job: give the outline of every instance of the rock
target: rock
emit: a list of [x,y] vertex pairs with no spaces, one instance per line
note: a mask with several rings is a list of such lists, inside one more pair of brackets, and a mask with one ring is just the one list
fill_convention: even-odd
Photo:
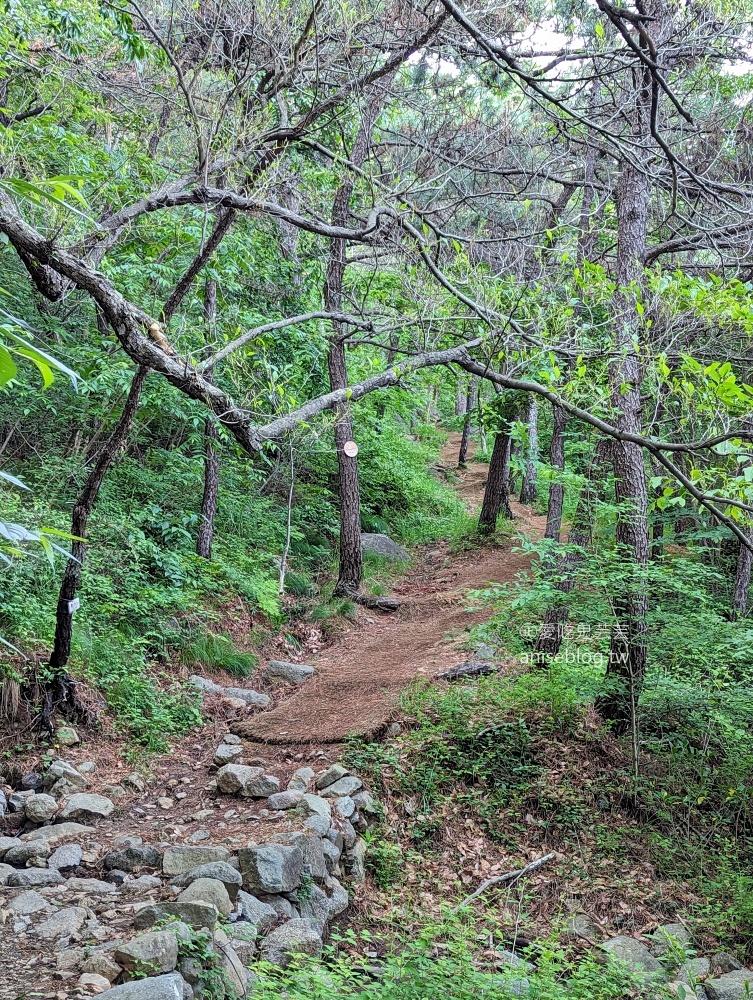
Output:
[[348,775],[347,769],[338,764],[333,764],[317,777],[315,784],[316,789],[321,790],[335,783],[335,782]]
[[239,849],[238,856],[244,885],[254,891],[269,893],[278,893],[294,891],[300,884],[304,861],[303,854],[298,847],[270,843]]
[[741,970],[743,967],[734,955],[726,952],[718,952],[711,956],[712,971],[718,975],[723,975],[734,971]]
[[223,737],[223,743],[235,746],[242,745],[242,740],[238,735],[229,733]]
[[12,866],[0,863],[0,886],[7,885],[8,879],[15,870]]
[[322,938],[308,919],[301,918],[291,920],[271,931],[263,941],[261,947],[261,958],[276,966],[283,968],[287,967],[295,954],[305,954],[311,956],[318,956],[322,950]]
[[25,790],[23,791],[16,791],[10,794],[7,800],[9,808],[11,812],[25,812],[26,802],[36,794],[31,790]]
[[245,995],[249,974],[229,940],[222,943],[218,949],[219,964],[227,983],[233,991],[231,995],[241,997]]
[[19,916],[30,916],[36,913],[47,911],[51,908],[50,904],[40,893],[30,890],[18,894],[11,899],[7,905],[9,910],[13,913]]
[[79,978],[77,982],[78,989],[85,995],[98,995],[109,989],[111,984],[106,978],[94,973],[83,973]]
[[118,890],[118,885],[93,878],[79,878],[73,877],[66,881],[66,888],[72,892],[77,892],[96,895],[109,895],[116,894]]
[[62,781],[67,783],[77,791],[82,791],[89,787],[89,780],[67,761],[57,760],[51,763],[46,773],[44,783],[46,789],[54,791],[58,782]]
[[297,815],[303,820],[305,825],[321,836],[325,836],[331,824],[332,815],[330,803],[318,795],[308,793],[303,795],[296,809]]
[[203,901],[214,905],[220,914],[224,916],[229,916],[233,908],[227,889],[223,883],[217,879],[201,877],[194,881],[180,893],[176,901],[183,902]]
[[132,881],[128,881],[122,884],[122,892],[131,895],[146,893],[154,889],[160,888],[162,884],[161,879],[153,875],[143,874]]
[[652,941],[649,950],[656,957],[660,957],[667,953],[672,947],[686,950],[693,947],[693,940],[691,934],[682,923],[671,923],[658,927],[652,936]]
[[45,841],[30,841],[32,842],[22,843],[6,852],[4,859],[4,863],[20,867],[26,865],[28,861],[44,860],[48,858],[51,852],[49,844]]
[[223,695],[230,699],[240,701],[246,706],[265,707],[269,705],[271,700],[269,696],[249,689],[242,688],[228,687],[223,690]]
[[153,976],[172,971],[176,968],[178,956],[178,944],[175,934],[167,930],[144,933],[126,943],[122,943],[114,950],[114,960],[125,970],[130,973],[139,973]]
[[96,766],[95,762],[91,761],[83,762],[77,766],[79,773],[84,774],[88,774],[92,773],[96,770]]
[[344,819],[348,819],[352,817],[356,811],[356,806],[354,800],[349,796],[345,796],[334,799],[333,804],[333,808],[338,815]]
[[144,929],[152,926],[156,923],[172,917],[176,918],[185,924],[196,929],[207,928],[211,930],[215,927],[219,918],[219,914],[215,906],[205,901],[195,900],[154,903],[141,907],[137,912],[134,919],[134,926],[138,929]]
[[62,937],[68,937],[79,932],[84,925],[88,916],[86,908],[79,906],[60,908],[35,928],[35,934],[42,939],[52,941]]
[[122,785],[131,790],[142,793],[146,790],[147,784],[144,778],[137,772],[133,772],[122,779]]
[[179,973],[175,973],[126,983],[108,990],[108,1000],[188,1000],[192,996],[192,992]]
[[278,793],[281,787],[279,779],[271,775],[263,774],[246,783],[241,793],[243,797],[265,798],[271,795]]
[[302,767],[295,771],[287,785],[288,791],[298,791],[305,792],[314,776],[315,772],[311,767]]
[[203,692],[213,694],[223,694],[223,688],[218,684],[210,680],[199,675],[191,675],[188,682]]
[[325,838],[321,840],[321,844],[327,870],[331,874],[335,872],[339,864],[342,850],[328,839]]
[[269,679],[278,678],[292,684],[299,684],[310,678],[315,672],[315,668],[311,666],[276,660],[270,660],[265,671],[265,678]]
[[227,861],[230,856],[229,850],[223,847],[215,846],[174,846],[166,849],[162,861],[163,872],[167,875],[178,875],[183,874],[201,865],[217,861]]
[[589,916],[583,913],[575,913],[570,916],[566,922],[565,927],[565,935],[571,937],[593,941],[597,941],[601,935],[600,929]]
[[324,885],[327,892],[328,908],[330,920],[346,910],[350,902],[348,892],[336,878],[329,876],[324,881]]
[[753,972],[747,969],[739,969],[728,973],[718,978],[707,980],[703,985],[709,1000],[737,1000],[750,997],[753,992]]
[[708,1000],[706,992],[701,985],[692,987],[681,981],[677,980],[662,984],[664,989],[668,995],[677,997],[682,1000]]
[[317,880],[324,880],[328,874],[322,842],[322,838],[317,835],[300,832],[275,834],[273,843],[296,847],[301,851],[305,868],[312,877]]
[[103,952],[96,952],[88,957],[82,966],[83,973],[93,974],[101,976],[111,983],[119,976],[122,970],[120,966],[107,954]]
[[652,955],[647,947],[632,937],[624,936],[618,936],[602,943],[601,947],[609,958],[627,965],[632,969],[656,979],[664,979],[661,963]]
[[169,810],[173,808],[174,804],[174,799],[167,797],[160,797],[156,800],[156,804],[162,809],[165,810]]
[[[197,829],[188,839],[188,843],[193,844],[197,844],[203,841],[210,839],[211,835],[208,830],[202,829]],[[193,818],[196,819],[195,815]]]
[[139,844],[131,846],[127,846],[119,850],[113,851],[106,855],[104,859],[104,867],[108,870],[117,869],[126,872],[131,872],[140,868],[158,868],[163,856],[153,846]]
[[534,966],[529,962],[522,958],[514,952],[509,950],[502,950],[499,954],[499,962],[511,968],[526,972],[530,972],[534,970]]
[[231,763],[223,766],[217,773],[216,778],[218,790],[226,794],[239,794],[243,792],[247,784],[263,774],[263,768]]
[[101,795],[86,793],[78,793],[70,796],[60,811],[61,820],[99,818],[108,818],[115,811],[115,806],[111,799]]
[[44,840],[52,848],[69,838],[81,839],[86,835],[95,832],[93,827],[73,822],[67,822],[39,828],[24,835],[20,838],[24,843],[33,840]]
[[332,798],[348,796],[357,791],[362,787],[362,781],[358,778],[354,776],[346,776],[325,787],[322,791],[322,795],[328,798]]
[[357,809],[362,813],[373,816],[378,816],[380,812],[379,807],[369,792],[364,789],[352,795],[352,799]]
[[391,738],[395,738],[401,734],[402,730],[402,726],[397,722],[393,722],[388,725],[386,731],[386,735]]
[[41,791],[44,787],[44,778],[42,774],[38,772],[29,772],[21,777],[20,785],[22,790],[31,790],[35,792]]
[[239,871],[227,862],[215,862],[203,865],[172,879],[171,884],[180,887],[188,886],[199,879],[212,879],[220,881],[225,887],[231,900],[235,900],[239,889],[242,884],[242,876]]
[[238,912],[242,921],[246,921],[255,926],[258,935],[263,935],[275,925],[278,916],[276,910],[271,906],[242,890],[238,892],[237,901]]
[[704,957],[699,957],[686,960],[679,968],[675,974],[677,981],[684,983],[695,985],[698,980],[707,978],[711,972],[711,963],[709,959]]
[[80,738],[76,730],[69,726],[59,726],[55,733],[55,741],[62,746],[67,747],[75,746],[81,742]]
[[270,795],[267,803],[267,807],[272,810],[287,810],[296,807],[299,803],[304,793],[299,790],[286,790]]
[[271,895],[260,894],[260,899],[274,909],[279,921],[285,921],[299,918],[301,914],[290,898],[282,895],[270,894]]
[[352,882],[359,883],[364,882],[366,874],[365,863],[365,858],[367,850],[367,844],[362,838],[358,837],[353,847],[348,850],[345,861],[346,869]]
[[65,871],[76,868],[81,864],[83,851],[79,845],[71,844],[58,847],[48,859],[48,867],[54,869]]
[[357,834],[353,826],[349,820],[338,820],[338,825],[342,835],[345,850],[351,850],[354,846],[358,838]]
[[[255,940],[250,940],[233,936],[230,940],[230,944],[244,967],[249,967],[255,958],[257,949]],[[244,926],[243,924],[237,924],[233,930],[234,936],[237,929]]]
[[9,876],[7,883],[8,887],[38,888],[49,886],[60,885],[64,881],[59,871],[53,869],[31,868],[30,869],[16,870],[13,874]]
[[0,859],[4,859],[4,855],[11,849],[20,845],[23,841],[17,837],[10,837],[2,836],[0,839]]
[[388,535],[380,533],[361,533],[361,546],[363,552],[378,555],[393,560],[405,561],[410,559],[409,553],[401,546],[392,540]]
[[69,948],[58,953],[56,960],[56,965],[58,970],[66,972],[79,969],[86,957],[86,950],[82,948]]
[[213,758],[213,762],[216,766],[221,767],[233,762],[242,755],[243,751],[242,746],[225,744],[224,743],[217,747]]

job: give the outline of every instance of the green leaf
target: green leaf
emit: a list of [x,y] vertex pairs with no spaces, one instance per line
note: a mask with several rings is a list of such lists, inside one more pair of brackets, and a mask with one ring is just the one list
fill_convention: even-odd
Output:
[[0,345],[0,387],[4,386],[17,375],[17,368],[8,350],[4,346]]

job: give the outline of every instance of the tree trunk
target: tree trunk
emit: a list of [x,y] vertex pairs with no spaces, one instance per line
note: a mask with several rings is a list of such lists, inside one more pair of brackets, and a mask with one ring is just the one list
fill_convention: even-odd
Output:
[[537,498],[537,474],[538,452],[538,410],[536,396],[532,393],[530,397],[527,419],[528,427],[528,443],[526,467],[520,494],[520,503],[533,504]]
[[58,597],[54,646],[49,662],[52,677],[45,688],[42,708],[41,723],[52,731],[51,715],[55,708],[70,709],[82,713],[75,692],[75,683],[65,672],[71,650],[74,608],[70,607],[75,598],[86,553],[87,544],[85,538],[89,518],[106,475],[126,439],[137,411],[144,382],[149,369],[141,365],[135,372],[121,416],[99,453],[97,460],[90,472],[74,505],[71,522],[71,534],[77,537],[72,543],[70,557],[66,564]]
[[[732,615],[733,619],[744,617],[747,611],[748,596],[751,578],[751,570],[753,563],[753,555],[750,549],[740,543],[737,561],[732,607]],[[753,529],[749,529],[747,533],[749,538],[753,539]]]
[[464,384],[462,379],[458,378],[456,385],[455,404],[455,415],[460,416],[465,412],[466,394],[464,390]]
[[466,401],[465,416],[458,459],[458,467],[462,468],[466,466],[467,455],[470,439],[472,420],[472,412],[475,406],[475,401],[477,382],[477,376],[473,376],[469,385]]
[[[218,433],[215,421],[211,417],[206,419],[204,427],[205,450],[204,469],[204,484],[201,508],[201,519],[197,536],[196,551],[199,556],[206,559],[211,559],[213,536],[218,497],[220,465],[217,447]],[[210,279],[205,283],[204,318],[207,328],[211,328],[216,317],[217,281]]]
[[510,436],[508,431],[503,431],[496,434],[489,468],[489,472],[479,519],[479,531],[483,534],[492,534],[496,529],[497,519],[500,514],[511,520],[513,516],[509,504],[509,497],[507,484]]
[[[611,456],[611,439],[603,438],[598,441],[586,474],[586,479],[582,487],[567,540],[572,549],[558,559],[555,574],[557,590],[565,596],[573,590],[577,571],[583,560],[585,551],[591,543],[595,507],[598,500],[603,498],[605,476]],[[544,665],[559,652],[563,636],[563,628],[569,617],[569,610],[565,604],[556,604],[547,610],[534,649],[539,655],[536,659],[539,664]]]
[[[549,452],[550,466],[560,471],[564,471],[565,463],[564,438],[566,426],[566,412],[559,406],[553,403],[553,429]],[[564,502],[564,484],[555,482],[550,483],[545,537],[559,542]]]

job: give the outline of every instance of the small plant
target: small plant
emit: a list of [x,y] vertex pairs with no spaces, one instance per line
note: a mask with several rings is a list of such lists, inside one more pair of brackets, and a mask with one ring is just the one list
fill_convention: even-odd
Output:
[[184,648],[181,655],[182,662],[189,668],[221,669],[236,677],[246,677],[255,670],[259,663],[257,654],[238,652],[228,637],[209,632],[197,637]]
[[392,843],[384,839],[375,831],[368,831],[367,841],[368,845],[368,850],[365,857],[366,869],[370,871],[375,884],[379,889],[388,890],[401,881],[404,868],[404,859],[403,852],[399,844]]

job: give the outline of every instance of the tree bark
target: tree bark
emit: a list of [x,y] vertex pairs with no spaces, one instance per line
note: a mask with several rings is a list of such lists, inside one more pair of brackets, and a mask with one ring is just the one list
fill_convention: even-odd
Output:
[[[204,468],[204,484],[201,508],[201,519],[197,536],[196,553],[202,558],[211,559],[214,527],[218,500],[220,463],[217,447],[218,432],[215,420],[207,417],[204,428],[205,451]],[[204,312],[205,325],[209,328],[214,322],[216,314],[217,282],[213,279],[208,279],[205,285]]]
[[[549,489],[549,495],[545,533],[545,538],[559,541],[562,520],[564,501],[564,483],[552,482]],[[567,422],[565,411],[559,406],[553,403],[553,429],[549,453],[550,465],[561,472],[564,471],[565,464],[564,437]]]
[[507,483],[510,439],[509,430],[496,433],[489,468],[489,472],[479,519],[479,531],[483,534],[492,534],[496,529],[497,519],[500,514],[511,520],[513,516],[509,504],[509,496]]
[[[751,579],[751,569],[753,565],[753,553],[744,545],[740,543],[738,554],[732,605],[732,615],[733,619],[744,617],[747,613],[748,597]],[[748,536],[753,540],[753,529],[749,529]]]
[[533,504],[537,498],[537,474],[538,452],[538,410],[536,396],[531,394],[529,402],[527,419],[528,429],[528,442],[526,466],[520,494],[520,503]]
[[458,467],[462,468],[466,466],[468,447],[469,447],[473,410],[475,406],[475,402],[477,383],[477,377],[473,376],[470,382],[466,399],[465,412],[465,416],[458,458]]

